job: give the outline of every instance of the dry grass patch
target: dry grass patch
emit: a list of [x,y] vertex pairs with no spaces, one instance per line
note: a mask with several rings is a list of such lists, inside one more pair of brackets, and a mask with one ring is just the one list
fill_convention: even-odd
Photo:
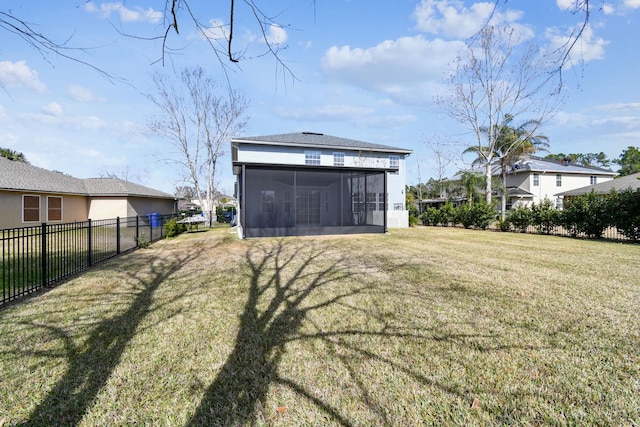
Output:
[[379,235],[315,237],[239,241],[225,229],[184,235],[112,260],[49,292],[0,311],[1,420],[10,425],[291,425],[577,425],[632,425],[640,420],[640,250],[637,246],[552,237],[438,228],[416,228]]

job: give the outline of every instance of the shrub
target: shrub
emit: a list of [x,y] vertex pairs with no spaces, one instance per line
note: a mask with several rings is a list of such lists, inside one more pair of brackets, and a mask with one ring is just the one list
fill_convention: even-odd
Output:
[[447,201],[445,204],[438,209],[438,215],[436,224],[441,224],[445,226],[455,225],[456,219],[456,209],[451,202]]
[[533,204],[531,208],[532,224],[535,226],[539,233],[550,234],[556,226],[560,224],[560,211],[555,208],[555,207],[549,199],[544,199],[538,204]]
[[472,228],[473,224],[472,211],[471,205],[467,204],[463,204],[455,208],[454,224],[460,224],[467,228]]
[[498,227],[500,231],[504,232],[508,232],[511,231],[511,223],[509,219],[507,218],[503,219],[499,218],[497,222]]
[[177,218],[172,218],[166,222],[164,226],[167,237],[174,237],[186,231],[186,224],[178,223]]
[[471,206],[471,213],[473,225],[476,227],[484,230],[496,219],[496,215],[495,206],[493,203],[486,203],[484,200],[483,202],[475,203]]
[[530,208],[523,206],[518,206],[518,207],[509,211],[507,215],[506,220],[510,222],[514,227],[517,230],[523,233],[526,232],[527,228],[532,224],[532,212]]
[[605,230],[611,223],[611,209],[609,203],[603,195],[597,195],[593,190],[590,194],[573,197],[566,201],[561,221],[564,227],[568,229],[572,235],[576,236],[577,234],[582,233],[591,238],[600,238]]
[[467,204],[459,206],[456,210],[455,222],[460,224],[467,228],[472,228],[474,227],[482,229],[486,229],[495,219],[496,212],[493,204],[488,204],[485,202],[478,202],[471,205]]
[[438,209],[437,209],[433,207],[429,207],[423,213],[420,217],[421,220],[423,225],[428,226],[434,225],[432,226],[438,225],[439,214]]
[[607,200],[610,201],[611,225],[614,225],[621,234],[634,241],[640,241],[640,188],[635,190],[627,189],[617,193],[612,193]]

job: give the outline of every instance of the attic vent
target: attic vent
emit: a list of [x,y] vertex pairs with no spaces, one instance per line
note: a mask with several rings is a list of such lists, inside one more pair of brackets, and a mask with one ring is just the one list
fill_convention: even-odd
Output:
[[307,132],[302,132],[303,135],[315,135],[322,136],[323,134],[323,133]]

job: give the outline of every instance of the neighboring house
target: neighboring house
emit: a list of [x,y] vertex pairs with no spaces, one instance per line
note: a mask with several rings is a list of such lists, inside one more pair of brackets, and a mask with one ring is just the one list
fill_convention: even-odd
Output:
[[640,173],[637,173],[629,175],[604,182],[599,183],[564,192],[558,193],[555,196],[566,198],[588,194],[592,192],[596,194],[608,194],[612,191],[620,192],[627,189],[634,190],[640,189]]
[[[563,208],[563,198],[558,193],[575,189],[586,186],[613,180],[617,173],[608,169],[571,164],[569,160],[559,161],[532,156],[530,158],[517,162],[509,168],[507,176],[507,185],[508,193],[507,208],[521,206],[529,206],[534,203],[538,204],[545,199],[549,200],[558,208]],[[494,174],[501,178],[499,169]]]
[[0,157],[0,229],[30,226],[42,223],[60,223],[134,216],[145,216],[151,213],[168,214],[175,212],[175,199],[172,195],[140,185],[114,178],[102,178],[80,179],[58,172],[46,170],[23,162],[13,161]]
[[410,150],[331,136],[318,133],[302,132],[264,136],[235,138],[231,140],[233,171],[237,178],[236,196],[239,204],[238,229],[240,237],[385,232],[388,227],[408,227],[408,213],[405,206],[405,158],[412,154]]
[[[532,156],[508,167],[506,182],[507,196],[507,210],[520,206],[530,206],[541,202],[546,199],[550,201],[558,208],[563,208],[563,198],[562,193],[583,187],[612,180],[618,174],[608,169],[571,164],[568,160],[559,161]],[[499,166],[495,165],[492,170],[493,178],[502,183],[502,174]],[[478,168],[473,169],[474,172],[484,173],[484,169]],[[494,197],[499,199],[499,194],[494,188]],[[455,181],[457,177],[451,181]]]

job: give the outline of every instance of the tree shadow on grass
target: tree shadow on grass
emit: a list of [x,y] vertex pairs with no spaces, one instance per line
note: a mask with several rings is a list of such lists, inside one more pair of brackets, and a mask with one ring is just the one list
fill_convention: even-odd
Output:
[[[191,426],[249,425],[257,424],[259,407],[264,406],[270,384],[282,382],[277,370],[285,350],[284,345],[296,335],[310,312],[360,293],[369,286],[365,285],[349,288],[343,292],[338,292],[324,300],[311,302],[311,295],[321,288],[349,278],[355,273],[344,268],[342,258],[321,263],[326,250],[309,247],[292,248],[282,239],[271,246],[267,243],[256,243],[246,252],[245,259],[251,271],[248,295],[240,321],[234,347],[215,380],[207,389],[196,411],[187,424]],[[333,419],[344,425],[351,424],[337,410],[306,392],[302,387],[291,384],[290,388],[306,396]]]
[[[54,384],[45,397],[29,415],[29,419],[19,426],[34,426],[57,425],[73,426],[78,425],[92,405],[100,391],[104,388],[112,373],[119,363],[127,345],[135,335],[141,322],[151,312],[155,292],[164,281],[179,270],[184,264],[194,260],[199,253],[174,255],[169,263],[152,257],[141,257],[140,264],[127,264],[127,271],[121,271],[134,286],[130,304],[124,311],[112,317],[100,321],[82,344],[75,344],[67,332],[60,328],[44,325],[36,325],[49,331],[64,343],[64,356],[67,361],[67,369],[64,375]],[[116,265],[114,272],[124,268]]]

